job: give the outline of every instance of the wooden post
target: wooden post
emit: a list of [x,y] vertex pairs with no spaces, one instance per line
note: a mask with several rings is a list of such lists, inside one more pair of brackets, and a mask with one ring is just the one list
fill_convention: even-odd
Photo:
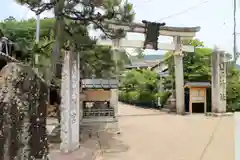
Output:
[[206,116],[207,112],[207,92],[206,94],[207,90],[207,87],[204,91],[204,113]]
[[174,42],[176,49],[175,47],[174,58],[175,73],[175,77],[176,95],[176,108],[177,114],[185,114],[185,106],[184,99],[185,101],[184,92],[184,81],[183,64],[183,58],[181,42],[181,38],[180,36],[176,36],[175,38],[174,36]]
[[[162,78],[160,74],[159,77],[159,81],[157,85],[158,85],[158,92],[159,94],[163,93],[163,88],[162,84],[163,86],[162,82]],[[157,101],[157,107],[161,108],[161,98],[162,97],[158,96]]]
[[193,89],[189,88],[189,113],[192,114],[192,90]]

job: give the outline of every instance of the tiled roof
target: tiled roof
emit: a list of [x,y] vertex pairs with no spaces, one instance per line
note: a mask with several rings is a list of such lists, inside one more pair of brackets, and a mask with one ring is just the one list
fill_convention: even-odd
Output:
[[127,65],[126,68],[144,67],[151,67],[155,65],[161,61],[164,57],[164,55],[152,54],[153,55],[149,54],[151,55],[144,55],[144,57],[140,59],[139,59],[135,57],[130,57],[131,63],[131,65]]
[[83,89],[117,89],[118,87],[118,81],[115,79],[82,79],[81,82],[82,82],[81,84]]
[[125,68],[132,68],[145,67],[150,67],[151,65],[144,63],[135,63],[137,64],[133,63],[132,65],[125,65]]
[[209,87],[212,85],[208,82],[187,82],[185,85],[185,87]]

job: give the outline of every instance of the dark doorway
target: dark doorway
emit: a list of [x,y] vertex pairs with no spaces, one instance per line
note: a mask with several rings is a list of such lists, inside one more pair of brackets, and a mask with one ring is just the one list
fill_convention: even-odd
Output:
[[211,95],[212,97],[211,92],[211,88],[207,88],[206,96],[207,104],[207,112],[212,112],[212,108],[211,110],[212,106],[211,108],[212,104],[212,102]]
[[192,103],[192,113],[204,113],[204,103]]
[[189,112],[189,88],[185,88],[185,112]]

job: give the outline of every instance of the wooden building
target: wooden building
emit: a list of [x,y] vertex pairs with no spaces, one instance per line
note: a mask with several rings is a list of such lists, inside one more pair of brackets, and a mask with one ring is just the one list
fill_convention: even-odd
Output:
[[103,122],[110,121],[108,122],[115,121],[116,119],[116,115],[115,111],[117,108],[117,100],[112,99],[115,97],[112,94],[112,89],[118,89],[118,81],[115,79],[82,79],[81,84],[82,90],[81,99],[83,104],[82,111],[82,121],[85,122],[94,121]]
[[[195,113],[205,113],[205,115],[208,111],[208,109],[207,98],[209,97],[207,91],[207,89],[211,87],[211,84],[208,82],[189,82],[185,84],[185,99],[186,111],[189,111],[190,114]],[[186,89],[188,89],[187,93],[186,94]]]

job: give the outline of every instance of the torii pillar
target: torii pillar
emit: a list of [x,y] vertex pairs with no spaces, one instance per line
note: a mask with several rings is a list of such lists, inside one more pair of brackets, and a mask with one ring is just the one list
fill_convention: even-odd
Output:
[[181,41],[181,37],[180,36],[176,36],[173,41],[174,41],[175,46],[174,57],[174,66],[175,72],[174,70],[175,76],[175,95],[177,96],[173,98],[176,98],[176,112],[179,114],[184,114],[185,112],[185,105],[184,82],[183,62],[183,56],[182,49],[181,45],[182,45]]
[[[116,133],[119,134],[120,134],[120,131],[118,119],[118,96],[119,92],[118,91],[120,90],[116,89],[111,89],[111,98],[110,103],[111,107],[115,108],[114,109],[114,112],[115,122],[116,120],[115,125]],[[120,39],[117,38],[112,40],[113,42],[113,46],[114,52],[113,50],[113,55],[112,59],[114,60],[116,67],[116,78],[118,82],[118,86],[119,84],[119,73],[120,75],[118,66],[119,56],[117,50],[121,49],[120,48]]]

